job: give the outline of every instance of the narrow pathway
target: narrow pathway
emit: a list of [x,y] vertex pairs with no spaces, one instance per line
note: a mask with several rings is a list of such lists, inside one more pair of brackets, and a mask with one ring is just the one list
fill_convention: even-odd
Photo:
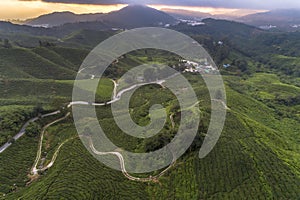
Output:
[[175,123],[173,118],[174,114],[173,112],[170,116],[170,120],[172,125],[173,130],[175,127]]
[[41,155],[43,140],[44,134],[47,128],[54,124],[59,122],[67,118],[70,114],[71,113],[67,113],[65,116],[50,123],[43,127],[42,132],[41,130],[41,135],[38,147],[37,155],[32,168],[31,169],[31,174],[35,175],[36,174],[37,174],[39,170],[40,172],[40,169],[37,169],[37,166],[41,157]]
[[117,152],[100,152],[96,150],[91,139],[89,137],[91,150],[94,151],[92,152],[98,155],[114,155],[118,157],[120,164],[121,170],[124,176],[130,180],[144,182],[159,182],[158,179],[160,177],[166,173],[169,169],[175,165],[176,161],[175,157],[172,152],[173,158],[173,159],[170,165],[164,170],[157,175],[155,176],[150,176],[147,178],[145,178],[135,177],[129,174],[126,169],[125,166],[124,158],[121,153]]
[[212,99],[212,101],[214,101],[219,102],[223,105],[224,109],[229,110],[230,110],[230,109],[224,101],[219,99]]
[[62,143],[61,143],[55,152],[49,164],[44,167],[41,169],[39,170],[42,172],[48,169],[53,166],[54,162],[55,162],[59,152],[62,146],[68,142],[78,137],[79,136],[75,136],[75,137],[70,138],[66,140]]
[[71,106],[78,105],[85,105],[102,106],[111,104],[120,100],[123,94],[138,87],[150,84],[158,84],[164,87],[163,84],[166,80],[174,77],[180,74],[181,73],[176,73],[162,80],[158,80],[150,82],[145,83],[141,83],[135,84],[127,88],[123,89],[117,93],[117,89],[118,85],[116,81],[111,79],[113,81],[114,85],[113,96],[112,100],[105,103],[93,103],[85,101],[73,101],[69,103],[67,107],[70,108]]

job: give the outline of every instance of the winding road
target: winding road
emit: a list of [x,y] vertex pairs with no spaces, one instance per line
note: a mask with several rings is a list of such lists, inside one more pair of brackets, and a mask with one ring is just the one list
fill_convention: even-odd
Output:
[[[126,170],[124,159],[121,153],[117,152],[100,152],[96,150],[90,138],[90,147],[93,152],[98,155],[114,155],[118,157],[120,164],[121,170],[125,177],[126,177],[130,180],[136,181],[147,182],[149,181],[158,182],[158,178],[163,175],[176,163],[176,159],[173,154],[173,159],[170,165],[156,176],[145,178],[135,177],[129,174]],[[106,103],[91,103],[83,101],[76,101],[68,103],[68,108],[75,105],[85,105],[102,106],[113,103],[120,100],[122,95],[127,92],[141,86],[151,84],[158,84],[162,86],[166,79],[171,78],[178,74],[173,75],[163,80],[159,80],[147,83],[142,83],[136,84],[124,89],[117,93],[117,89],[118,85],[116,81],[112,80],[114,84],[113,96],[112,100]],[[67,115],[48,124],[44,127],[41,133],[41,137],[39,143],[37,154],[35,161],[31,170],[31,174],[37,175],[39,171],[44,171],[52,167],[57,157],[59,151],[64,144],[74,138],[70,138],[65,141],[61,144],[59,146],[55,152],[49,164],[41,169],[38,169],[37,166],[41,157],[42,146],[43,142],[44,133],[48,127],[65,119],[71,114],[69,112]],[[32,122],[36,121],[39,118],[37,117],[31,119],[25,123],[20,131],[13,138],[16,140],[25,134],[25,130],[28,125]],[[12,143],[5,143],[0,149],[0,153],[7,149]],[[42,118],[55,115],[61,112],[59,110],[54,112],[43,115],[42,114]],[[175,126],[173,119],[173,113],[170,117],[173,129]],[[224,102],[221,102],[227,110],[228,108]],[[221,101],[217,100],[213,99],[216,101]]]
[[157,175],[155,176],[150,176],[147,178],[135,177],[129,174],[126,169],[124,159],[121,153],[117,152],[100,152],[96,150],[91,139],[89,137],[91,150],[94,151],[92,152],[98,155],[113,155],[117,156],[120,162],[121,172],[122,170],[123,175],[129,179],[130,180],[144,182],[150,182],[148,181],[158,182],[158,178],[165,174],[171,167],[175,164],[176,160],[175,156],[173,154],[173,159],[170,165],[164,170]]
[[44,171],[48,169],[53,166],[53,165],[55,161],[62,146],[71,140],[76,138],[79,136],[75,136],[75,137],[70,138],[61,143],[55,152],[51,160],[48,165],[44,167],[41,169],[38,170],[43,171]]
[[[74,101],[69,103],[68,108],[75,105],[86,105],[101,106],[108,105],[120,100],[123,94],[136,88],[139,87],[150,84],[158,84],[164,87],[162,84],[168,79],[174,77],[181,73],[176,73],[171,76],[166,78],[163,80],[157,80],[152,82],[135,84],[127,88],[123,89],[117,93],[117,89],[118,85],[116,81],[112,80],[114,84],[113,95],[113,96],[112,100],[106,103],[92,103],[84,101]],[[129,174],[126,169],[125,164],[124,158],[121,153],[117,152],[100,152],[96,150],[90,138],[90,147],[93,152],[94,153],[98,155],[113,155],[117,156],[120,162],[121,172],[122,170],[123,175],[129,179],[130,180],[144,182],[150,182],[148,181],[158,182],[158,178],[164,174],[174,165],[176,160],[174,156],[172,162],[169,167],[162,171],[159,175],[155,176],[146,178],[135,177]],[[171,115],[170,118],[172,122],[172,127],[174,127],[175,126]]]
[[[70,114],[71,113],[67,113],[65,116],[50,123],[43,127],[42,132],[41,130],[41,135],[38,148],[37,155],[35,161],[31,170],[31,173],[34,174],[34,175],[38,173],[38,171],[42,171],[39,169],[37,169],[37,166],[41,157],[43,141],[44,134],[47,128],[54,124],[59,122],[67,118]],[[55,160],[57,155],[55,153],[54,156],[54,161],[52,158],[52,164],[48,166],[48,168],[46,166],[45,170],[49,168],[52,166]],[[59,146],[58,151],[60,148]]]
[[[21,129],[13,138],[15,141],[19,139],[21,137],[26,133],[26,129],[31,122],[34,122],[39,119],[39,117],[35,117],[29,120],[23,125]],[[8,147],[12,145],[12,143],[10,142],[5,143],[3,146],[0,147],[0,153],[1,153],[7,149]],[[60,112],[61,111],[56,111],[54,112],[42,115],[41,118],[43,118],[59,114]]]
[[[91,149],[95,154],[100,155],[113,155],[117,156],[120,162],[120,164],[121,170],[125,177],[126,177],[130,180],[136,181],[147,182],[149,181],[158,182],[158,178],[164,174],[174,165],[176,160],[174,156],[173,157],[172,163],[164,170],[159,174],[156,176],[145,178],[135,177],[129,174],[126,169],[125,164],[124,158],[121,153],[117,152],[100,152],[96,150],[90,138],[90,145]],[[113,96],[112,100],[106,103],[91,103],[84,101],[74,101],[69,103],[67,107],[69,108],[70,107],[76,105],[85,105],[102,106],[113,103],[120,100],[123,94],[138,87],[150,84],[158,84],[162,86],[164,86],[162,84],[166,81],[164,80],[159,80],[147,83],[142,83],[136,84],[122,90],[118,93],[117,94],[117,89],[118,85],[116,81],[112,80],[114,84],[113,95]],[[44,133],[45,132],[47,128],[56,123],[63,120],[71,114],[69,113],[64,117],[56,120],[46,125],[43,129],[41,133],[41,136],[38,149],[37,156],[34,163],[32,168],[31,169],[31,174],[36,175],[37,175],[39,171],[44,171],[52,167],[55,161],[59,151],[62,146],[68,141],[73,138],[71,138],[62,143],[58,148],[54,154],[52,158],[50,163],[46,166],[40,169],[37,168],[37,166],[41,157],[41,153],[43,141]],[[174,123],[171,115],[170,118],[172,122],[172,127],[174,127]],[[180,73],[178,73],[166,78],[167,79],[175,76],[179,74]]]
[[[117,89],[118,83],[117,85],[116,81],[112,80],[114,83],[114,87],[113,94],[114,92],[113,98],[112,100],[105,103],[93,103],[85,101],[73,101],[68,104],[68,108],[74,105],[86,105],[101,106],[108,105],[120,100],[122,95],[125,93],[138,87],[150,84],[158,84],[162,86],[163,86],[162,84],[167,80],[159,80],[151,82],[145,83],[143,83],[135,84],[127,88],[123,89],[117,93]],[[172,77],[167,77],[170,78]]]

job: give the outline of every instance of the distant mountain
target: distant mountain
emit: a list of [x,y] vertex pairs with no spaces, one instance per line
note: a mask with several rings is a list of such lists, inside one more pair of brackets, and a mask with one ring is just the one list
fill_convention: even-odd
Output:
[[[163,26],[167,24],[171,24],[176,23],[177,20],[164,12],[156,10],[155,9],[143,6],[129,6],[120,10],[106,14],[77,15],[71,12],[55,13],[44,15],[30,21],[27,21],[27,25],[14,24],[10,22],[0,22],[0,39],[3,38],[8,39],[16,45],[30,47],[35,46],[39,40],[45,40],[53,42],[53,40],[58,38],[62,39],[71,35],[75,32],[84,30],[101,31],[110,31],[116,29],[126,29],[150,26]],[[98,39],[87,40],[88,36],[81,39],[79,35],[78,37],[72,39],[84,40],[87,46],[93,44]],[[29,38],[27,39],[23,39],[21,43],[18,38]],[[22,42],[27,41],[29,42]]]
[[109,26],[113,26],[117,28],[131,28],[149,26],[155,26],[168,24],[172,24],[176,22],[175,18],[163,12],[146,6],[136,5],[130,5],[120,10],[112,12],[105,14],[101,13],[93,14],[75,14],[71,12],[56,12],[40,16],[34,19],[27,20],[24,24],[37,27],[51,27],[60,26],[68,23],[91,22],[103,22]]
[[63,25],[54,27],[47,28],[43,27],[33,27],[28,25],[24,25],[14,24],[10,22],[8,22],[0,21],[0,34],[4,34],[7,35],[15,33],[22,34],[26,34],[38,36],[45,36],[60,37],[64,37],[69,34],[70,34],[75,31],[84,30],[94,30],[98,31],[103,30],[111,30],[112,27],[103,23],[99,21],[85,22],[71,23],[67,23]]
[[95,21],[100,20],[103,15],[102,13],[92,14],[75,14],[71,12],[54,12],[54,13],[43,15],[40,16],[34,19],[30,19],[26,21],[25,25],[36,26],[48,27],[59,26],[68,23],[82,22]]
[[234,11],[225,13],[223,14],[212,14],[204,12],[187,10],[183,9],[177,9],[163,8],[161,10],[174,17],[178,19],[191,20],[196,20],[208,18],[220,19],[233,20],[240,18],[240,16],[243,16],[246,15],[239,10]]
[[40,35],[49,35],[50,33],[52,31],[48,31],[49,33],[48,32],[47,34],[47,29],[40,27],[33,27],[25,25],[15,24],[14,24],[10,22],[0,21],[0,33],[7,34],[18,33],[23,34]]
[[273,28],[289,30],[295,30],[300,29],[300,9],[279,9],[281,10],[276,10],[260,13],[253,14],[242,17],[238,19],[239,21],[265,29],[269,29]]
[[162,11],[176,18],[183,19],[196,19],[211,18],[214,16],[208,13],[193,11],[186,10],[182,9],[177,9],[163,8]]
[[114,25],[114,26],[122,28],[132,28],[136,27],[155,26],[159,25],[172,24],[176,23],[176,19],[169,15],[164,12],[146,6],[136,5],[130,5],[118,11],[111,12],[106,15],[102,17],[103,22]]
[[206,35],[220,40],[226,38],[230,38],[230,40],[234,40],[234,38],[241,38],[246,39],[251,38],[251,37],[264,32],[264,31],[256,27],[245,24],[238,22],[226,20],[208,18],[203,20],[202,21],[203,25],[195,26],[191,26],[185,23],[181,23],[177,25],[172,27],[174,29],[180,32],[182,32],[189,35],[198,35],[196,34]]

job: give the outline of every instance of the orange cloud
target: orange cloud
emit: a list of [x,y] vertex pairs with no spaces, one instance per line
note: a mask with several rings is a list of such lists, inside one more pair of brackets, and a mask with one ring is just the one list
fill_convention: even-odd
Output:
[[223,8],[206,7],[188,6],[178,6],[160,5],[151,5],[149,6],[158,9],[162,9],[166,8],[171,9],[180,9],[184,10],[200,12],[207,13],[214,15],[220,15],[237,16],[241,16],[255,13],[259,12],[263,12],[267,10],[259,10],[245,9],[241,9]]
[[[55,3],[45,2],[48,0],[4,0],[6,1],[0,0],[0,20],[17,19],[24,19],[33,18],[39,16],[43,14],[47,14],[53,12],[71,11],[77,14],[90,13],[106,13],[111,11],[118,10],[126,6],[126,4],[103,5],[95,4],[86,4],[64,3]],[[240,16],[244,15],[263,11],[261,10],[233,9],[227,8],[221,8],[189,6],[183,6],[161,5],[151,5],[149,6],[158,9],[166,8],[177,9],[183,9],[192,11],[196,11],[208,13],[215,15],[216,14],[224,14],[234,16]],[[75,0],[70,0],[70,2],[74,1]],[[63,0],[68,2],[69,0]]]
[[7,1],[0,1],[0,20],[17,19],[22,19],[33,18],[45,14],[57,11],[57,12],[66,11],[70,11],[78,14],[89,13],[106,13],[114,10],[118,10],[126,6],[126,5],[117,4],[113,5],[99,5],[77,4],[53,3],[44,2],[40,1],[34,1],[28,0],[26,1],[11,0]]

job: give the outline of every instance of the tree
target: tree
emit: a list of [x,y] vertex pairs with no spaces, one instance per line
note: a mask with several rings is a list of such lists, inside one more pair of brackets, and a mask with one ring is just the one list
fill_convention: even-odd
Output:
[[15,140],[10,134],[7,138],[8,143],[9,143],[13,144],[15,141]]
[[[53,100],[52,100],[50,105],[55,109],[62,108],[62,106],[66,105],[65,104],[65,100],[62,98],[55,97],[57,98],[53,98]],[[43,109],[40,104],[39,107],[40,108],[36,108],[36,111],[43,112]]]
[[36,116],[41,114],[44,110],[41,104],[36,105],[33,109],[33,115]]
[[39,46],[42,47],[50,47],[55,46],[55,44],[47,41],[43,41],[39,40]]
[[236,62],[236,66],[243,72],[244,72],[248,69],[248,65],[246,61],[244,60],[237,60]]
[[41,129],[40,125],[38,123],[34,122],[30,122],[30,123],[25,130],[26,135],[30,137],[35,137],[40,133]]

